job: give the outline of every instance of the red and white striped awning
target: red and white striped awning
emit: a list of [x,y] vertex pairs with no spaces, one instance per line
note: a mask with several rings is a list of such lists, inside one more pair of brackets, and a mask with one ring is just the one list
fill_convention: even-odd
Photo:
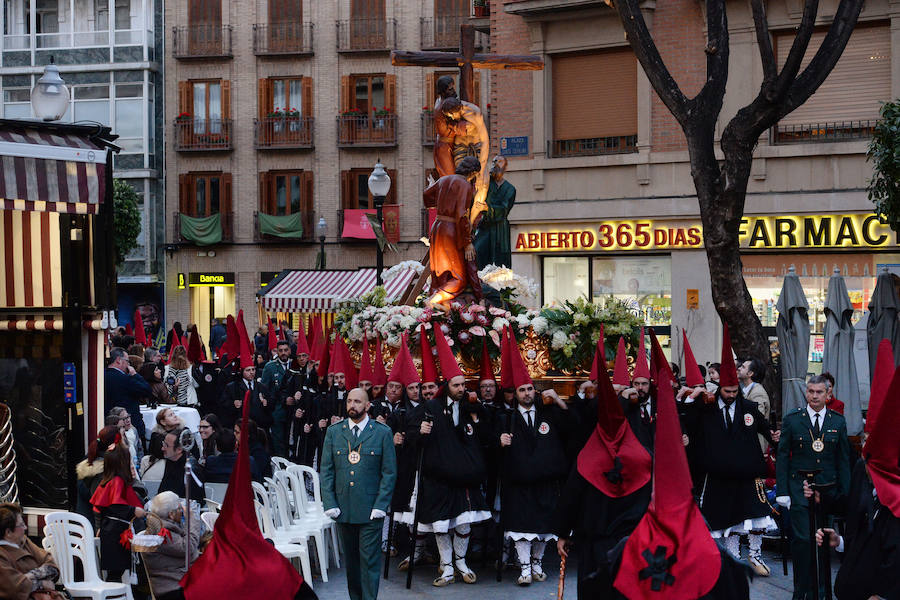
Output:
[[85,214],[95,214],[105,196],[107,149],[83,136],[58,134],[38,128],[0,127],[0,208],[10,210],[40,211]]
[[38,315],[16,316],[4,315],[0,320],[0,331],[62,331],[63,327],[63,322],[60,314],[54,315]]
[[[268,285],[260,300],[267,311],[295,312],[323,312],[337,310],[337,304],[341,301],[360,297],[373,289],[376,283],[376,268],[365,268],[354,271],[332,271],[302,270],[291,271],[280,275],[273,284]],[[385,283],[387,302],[396,301],[405,291],[416,274],[413,270],[404,270]]]

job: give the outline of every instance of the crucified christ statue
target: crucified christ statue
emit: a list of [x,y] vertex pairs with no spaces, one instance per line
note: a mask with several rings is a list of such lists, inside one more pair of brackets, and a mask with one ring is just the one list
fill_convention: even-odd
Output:
[[462,160],[467,157],[473,157],[477,159],[480,166],[475,176],[475,195],[469,214],[469,220],[472,225],[480,213],[487,209],[486,198],[488,190],[488,160],[490,148],[490,142],[486,126],[480,109],[474,104],[460,100],[455,97],[448,97],[441,102],[440,109],[441,113],[449,120],[457,123],[452,140],[451,149],[454,166],[458,168]]

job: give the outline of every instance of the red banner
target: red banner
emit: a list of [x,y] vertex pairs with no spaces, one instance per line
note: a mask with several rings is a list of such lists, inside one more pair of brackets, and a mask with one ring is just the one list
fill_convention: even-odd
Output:
[[[342,238],[375,239],[375,234],[366,216],[368,214],[376,214],[376,209],[343,209],[343,225]],[[399,242],[400,232],[400,205],[384,205],[382,209],[383,217],[383,227],[387,240],[393,243]]]

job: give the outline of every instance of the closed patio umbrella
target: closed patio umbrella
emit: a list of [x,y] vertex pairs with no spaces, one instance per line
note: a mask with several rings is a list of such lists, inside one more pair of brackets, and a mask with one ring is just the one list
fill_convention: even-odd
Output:
[[776,328],[781,357],[782,377],[782,416],[805,405],[805,378],[807,373],[810,332],[807,300],[794,267],[791,266],[784,280],[783,287],[776,306],[778,313]]
[[829,280],[825,309],[823,372],[830,372],[835,378],[834,397],[844,402],[844,414],[849,435],[856,435],[861,432],[863,426],[857,374],[853,350],[855,333],[851,320],[853,309],[847,290],[846,283],[840,273],[840,269],[835,267],[833,276]]
[[885,267],[878,276],[871,300],[868,306],[869,314],[867,325],[867,330],[870,380],[874,371],[877,355],[877,349],[882,339],[890,339],[896,361],[900,353],[900,324],[898,324],[898,314],[900,314],[900,304],[894,282],[895,278]]

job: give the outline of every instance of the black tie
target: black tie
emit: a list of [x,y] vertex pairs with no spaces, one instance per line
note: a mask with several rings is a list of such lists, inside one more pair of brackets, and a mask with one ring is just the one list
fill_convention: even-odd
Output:
[[815,412],[814,419],[814,423],[813,427],[814,431],[814,434],[817,438],[820,434],[819,415],[820,414],[816,413]]
[[732,425],[732,419],[730,413],[730,406],[726,405],[723,410],[724,414],[726,430],[730,430]]
[[359,426],[357,425],[356,424],[353,428],[353,435],[355,440],[358,440],[359,434]]
[[532,415],[532,411],[528,409],[527,413],[528,419],[528,425],[529,429],[533,429],[534,425],[533,424]]
[[248,390],[252,390],[253,388],[252,381],[248,380],[247,382]]

